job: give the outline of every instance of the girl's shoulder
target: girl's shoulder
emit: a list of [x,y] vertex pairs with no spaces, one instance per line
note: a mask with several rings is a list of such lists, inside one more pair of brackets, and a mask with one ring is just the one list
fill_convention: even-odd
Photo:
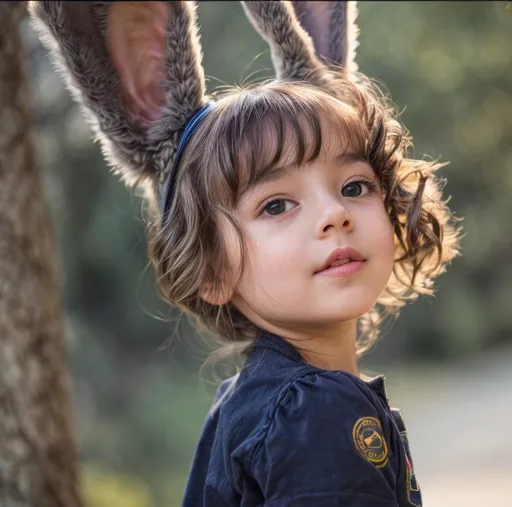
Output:
[[255,349],[239,374],[224,381],[219,387],[206,430],[202,438],[204,451],[199,453],[198,461],[205,462],[205,456],[209,455],[208,463],[221,473],[208,471],[209,486],[222,489],[226,477],[235,490],[244,492],[255,479],[265,499],[283,499],[296,496],[315,502],[322,498],[331,505],[358,501],[357,505],[395,505],[395,491],[397,474],[399,457],[403,454],[399,446],[391,447],[391,442],[399,443],[399,435],[391,416],[382,376],[366,381],[346,372],[324,370],[305,363],[294,351],[277,341],[273,340]]
[[238,375],[224,382],[219,389],[219,395],[229,399],[232,393],[235,397],[230,401],[236,405],[238,410],[244,411],[244,406],[249,410],[253,410],[265,415],[264,420],[271,420],[276,410],[291,407],[299,409],[316,409],[318,405],[323,406],[331,403],[347,405],[365,405],[368,401],[388,404],[383,375],[368,381],[341,370],[325,370],[304,362],[298,350],[278,336],[266,334],[256,342],[244,366]]
[[293,364],[287,361],[276,364],[260,363],[256,369],[244,369],[237,375],[223,382],[218,389],[216,403],[220,411],[219,423],[228,439],[232,443],[231,447],[239,449],[251,461],[268,440],[283,432],[303,431],[308,426],[308,438],[314,439],[323,435],[333,427],[349,426],[359,419],[366,417],[380,418],[387,403],[383,378],[379,377],[370,382],[364,381],[346,372],[323,370],[307,364]]
[[[364,474],[369,506],[377,499],[391,500],[392,496],[390,485],[396,481],[395,473],[390,465],[390,443],[393,426],[386,409],[386,400],[381,395],[383,377],[367,382],[345,372],[322,370],[309,365],[302,365],[295,368],[281,364],[280,368],[272,370],[273,376],[266,375],[264,371],[245,377],[243,370],[238,378],[226,383],[223,388],[225,406],[230,407],[228,418],[230,431],[224,432],[225,455],[231,456],[231,460],[242,465],[244,475],[233,474],[234,483],[241,484],[246,476],[255,477],[269,499],[291,491],[299,495],[325,495],[336,486],[345,488],[358,499],[361,492],[351,491]],[[346,470],[346,475],[332,477],[335,470]],[[339,501],[349,499],[340,496]]]
[[[368,417],[381,418],[388,404],[383,377],[378,377],[369,382],[364,381],[346,372],[323,370],[310,365],[305,365],[299,369],[277,388],[277,386],[271,398],[265,401],[264,410],[260,411],[259,442],[261,446],[269,434],[292,430],[294,425],[301,427],[308,425],[310,437],[314,438],[313,431],[322,433],[329,430],[334,425],[339,428],[345,424],[350,425],[354,418]],[[255,396],[255,403],[259,396]],[[314,421],[319,423],[309,424]]]

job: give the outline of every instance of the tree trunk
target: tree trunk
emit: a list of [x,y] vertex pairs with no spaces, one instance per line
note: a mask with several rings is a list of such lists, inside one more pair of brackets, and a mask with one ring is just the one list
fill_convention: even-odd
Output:
[[82,503],[79,492],[77,454],[73,432],[61,313],[60,290],[49,213],[45,203],[41,176],[36,159],[33,126],[26,83],[26,57],[19,33],[19,25],[25,13],[26,2],[0,2],[0,507],[80,507]]

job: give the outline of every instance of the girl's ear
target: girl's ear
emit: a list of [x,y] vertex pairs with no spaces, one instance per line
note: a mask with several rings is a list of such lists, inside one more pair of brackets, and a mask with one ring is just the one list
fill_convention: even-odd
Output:
[[231,301],[233,295],[233,291],[229,290],[227,286],[223,286],[220,290],[215,290],[212,284],[206,283],[203,287],[200,293],[200,297],[206,302],[212,305],[217,306],[224,305]]
[[343,68],[350,72],[357,70],[354,60],[358,31],[355,21],[357,12],[355,1],[264,1],[243,1],[242,4],[247,15],[255,28],[270,46],[272,58],[278,79],[287,80],[315,80],[319,74],[311,72],[325,66]]
[[196,25],[196,4],[190,1],[144,2],[55,1],[31,1],[29,8],[33,23],[54,64],[61,73],[73,97],[81,106],[101,145],[108,162],[127,184],[131,185],[149,180],[162,181],[172,166],[177,148],[178,135],[196,111],[206,103],[204,73],[201,63],[201,51]]

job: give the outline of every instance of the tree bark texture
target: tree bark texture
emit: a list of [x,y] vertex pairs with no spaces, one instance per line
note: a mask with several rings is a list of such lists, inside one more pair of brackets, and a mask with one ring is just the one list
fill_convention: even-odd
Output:
[[42,180],[37,161],[31,112],[26,80],[26,57],[19,32],[19,25],[25,14],[26,2],[0,2],[0,507],[80,507],[82,503],[79,492],[77,456],[72,418],[61,312],[60,287],[49,212],[45,203]]

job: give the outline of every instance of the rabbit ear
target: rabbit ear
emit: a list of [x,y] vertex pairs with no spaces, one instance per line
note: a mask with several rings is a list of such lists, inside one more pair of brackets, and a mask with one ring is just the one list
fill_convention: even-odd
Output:
[[311,39],[307,33],[300,25],[291,2],[261,0],[263,1],[245,1],[241,2],[247,16],[255,28],[269,45],[277,79],[287,80],[305,80],[317,69],[323,66],[315,54],[315,50]]
[[174,162],[180,132],[197,110],[206,103],[204,73],[201,63],[201,52],[196,26],[196,3],[189,1],[147,2],[31,1],[30,8],[33,23],[54,64],[62,74],[73,97],[81,106],[101,144],[105,156],[115,171],[130,185],[150,179],[163,181]]
[[357,39],[359,31],[356,20],[358,14],[356,1],[312,1],[292,0],[293,7],[300,23],[312,38],[317,56],[331,66],[342,67],[351,72],[358,70],[355,61],[355,51],[359,44]]
[[272,58],[278,79],[293,80],[324,80],[322,73],[312,72],[328,65],[344,66],[352,62],[357,34],[354,22],[356,12],[353,2],[337,1],[243,1],[242,5],[251,23],[270,46]]

